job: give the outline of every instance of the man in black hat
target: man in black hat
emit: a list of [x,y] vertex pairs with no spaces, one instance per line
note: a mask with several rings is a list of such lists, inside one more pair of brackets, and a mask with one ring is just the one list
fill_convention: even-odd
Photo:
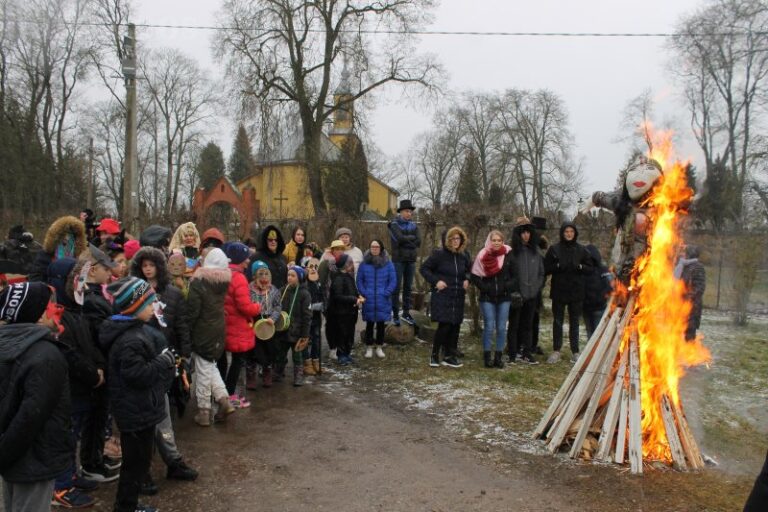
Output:
[[414,322],[410,314],[411,302],[411,289],[415,275],[417,251],[420,246],[421,241],[417,225],[411,220],[415,207],[409,199],[401,201],[398,210],[398,216],[389,223],[388,227],[392,242],[392,259],[397,273],[397,286],[392,296],[393,323],[399,326],[400,292],[402,287],[403,307],[402,319],[413,326]]

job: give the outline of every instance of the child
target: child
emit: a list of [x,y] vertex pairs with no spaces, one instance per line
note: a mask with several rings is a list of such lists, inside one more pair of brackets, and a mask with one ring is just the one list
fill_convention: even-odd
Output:
[[50,510],[54,479],[69,467],[75,447],[70,432],[70,396],[67,363],[58,342],[54,336],[55,322],[46,312],[51,294],[50,289],[42,282],[12,284],[0,293],[0,387],[0,473],[2,477],[4,510],[8,512],[41,512]]
[[153,303],[156,299],[154,291],[146,281],[133,277],[126,277],[108,285],[108,292],[114,299],[114,311],[119,312],[105,320],[100,329],[100,343],[108,350],[108,387],[112,413],[121,432],[121,445],[123,457],[114,510],[118,512],[132,512],[136,510],[155,510],[138,504],[139,493],[143,481],[150,468],[156,427],[165,417],[165,396],[175,375],[176,357],[168,347],[158,354],[155,343],[145,324],[154,317]]
[[310,308],[311,298],[308,290],[302,282],[305,276],[304,268],[294,266],[288,269],[287,283],[282,292],[281,306],[283,311],[288,312],[289,322],[288,329],[279,333],[275,338],[278,351],[275,367],[276,378],[282,379],[287,360],[288,350],[292,351],[294,386],[302,386],[304,382],[302,352],[309,342],[310,327],[312,314]]
[[220,410],[216,415],[215,420],[223,420],[236,410],[229,401],[229,396],[216,364],[224,350],[225,326],[224,302],[232,277],[228,265],[229,260],[221,249],[214,248],[206,256],[203,266],[195,271],[189,285],[189,293],[187,301],[187,320],[190,330],[192,342],[192,358],[196,373],[194,395],[197,401],[198,411],[194,419],[199,426],[210,426],[211,400],[212,395]]
[[354,362],[351,356],[351,351],[354,341],[354,333],[358,312],[358,308],[365,300],[359,296],[354,277],[354,262],[347,254],[343,254],[337,261],[338,270],[331,273],[331,284],[328,307],[328,323],[334,322],[338,338],[337,343],[337,353],[339,364],[348,365]]
[[307,274],[306,285],[311,297],[311,301],[310,308],[312,312],[312,319],[310,329],[310,345],[304,354],[305,358],[304,375],[318,375],[322,373],[321,362],[321,334],[322,312],[325,308],[324,300],[325,298],[325,291],[323,283],[319,280],[319,267],[320,263],[318,259],[311,257],[306,257],[302,259],[302,267],[306,269]]
[[[268,265],[260,259],[251,264],[251,273],[253,279],[249,286],[251,301],[261,305],[261,318],[273,324],[277,323],[281,317],[281,292],[271,282],[271,272]],[[277,342],[273,339],[256,341],[255,350],[256,361],[262,366],[262,381],[265,388],[272,387],[272,363],[278,359]]]

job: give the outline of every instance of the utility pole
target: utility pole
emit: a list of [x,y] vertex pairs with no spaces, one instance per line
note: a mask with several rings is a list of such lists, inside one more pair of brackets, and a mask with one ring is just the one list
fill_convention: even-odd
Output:
[[136,92],[136,73],[137,69],[136,54],[136,33],[134,24],[128,24],[128,36],[123,38],[124,57],[122,61],[122,70],[125,81],[126,93],[126,124],[125,157],[123,183],[123,197],[122,222],[125,229],[130,232],[137,233],[139,206],[137,156],[137,132],[136,121],[137,115]]
[[93,137],[90,137],[89,142],[89,157],[88,172],[87,195],[87,207],[93,209],[95,205],[94,202],[94,183],[93,166],[94,154],[93,141]]

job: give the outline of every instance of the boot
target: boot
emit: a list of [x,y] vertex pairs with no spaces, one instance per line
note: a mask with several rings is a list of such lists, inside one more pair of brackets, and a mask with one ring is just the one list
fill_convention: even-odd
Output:
[[303,371],[304,375],[311,376],[315,376],[316,372],[313,366],[312,360],[308,359],[304,361],[303,366]]
[[214,416],[214,421],[225,421],[228,415],[234,413],[237,409],[230,403],[228,395],[216,401],[218,402],[219,408],[218,412]]
[[283,381],[285,374],[285,365],[279,365],[274,368],[273,377],[273,382],[278,383]]
[[293,386],[298,387],[303,386],[304,382],[304,367],[301,365],[294,365],[293,370]]
[[491,362],[491,352],[489,351],[484,351],[483,354],[484,367],[489,368],[493,367],[493,365]]
[[207,427],[211,425],[210,417],[211,409],[198,409],[198,410],[194,418],[195,423],[201,426]]
[[246,390],[256,390],[258,386],[257,385],[257,371],[255,366],[251,365],[246,365]]
[[316,375],[320,375],[322,374],[322,370],[319,359],[312,359],[311,361],[313,369]]
[[496,351],[494,355],[493,367],[497,368],[502,369],[504,368],[504,363],[502,359],[503,352],[501,351]]
[[272,387],[273,380],[272,379],[272,371],[271,367],[263,367],[262,372],[262,385],[264,388],[268,388]]

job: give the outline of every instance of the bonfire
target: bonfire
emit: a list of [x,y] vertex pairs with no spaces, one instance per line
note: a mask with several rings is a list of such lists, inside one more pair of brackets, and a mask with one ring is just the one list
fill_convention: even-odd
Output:
[[685,342],[686,321],[692,306],[686,298],[684,284],[673,277],[675,261],[682,244],[681,229],[693,192],[687,185],[686,164],[673,158],[670,133],[659,134],[648,157],[661,164],[663,176],[642,203],[651,222],[647,250],[634,262],[628,286],[617,286],[602,320],[534,432],[535,437],[545,439],[552,453],[567,447],[571,457],[623,463],[628,460],[632,473],[642,473],[644,462],[660,461],[681,469],[700,469],[704,464],[699,449],[688,425],[679,393],[679,385],[686,368],[710,361],[710,353],[702,344],[701,335],[693,342]]

